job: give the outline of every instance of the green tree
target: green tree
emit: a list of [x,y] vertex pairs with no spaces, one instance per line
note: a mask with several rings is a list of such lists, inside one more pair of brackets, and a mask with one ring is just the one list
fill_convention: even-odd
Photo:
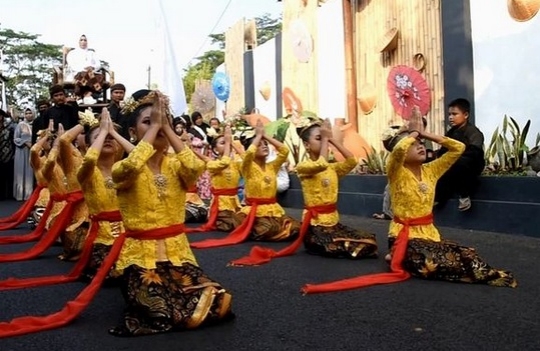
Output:
[[24,103],[35,103],[38,98],[42,96],[48,96],[48,89],[52,82],[52,78],[53,66],[61,64],[61,45],[55,45],[43,43],[39,40],[40,35],[6,29],[0,27],[0,47],[3,53],[3,65],[0,67],[2,75],[8,79],[6,86],[6,96],[9,104],[18,105]]
[[282,28],[282,21],[281,17],[276,18],[272,18],[270,14],[266,13],[261,16],[255,18],[256,25],[257,29],[257,45],[262,45],[267,41],[275,37],[279,33],[281,32]]
[[196,84],[198,80],[211,80],[212,76],[215,71],[215,67],[214,67],[208,62],[201,61],[196,64],[191,66],[187,69],[183,80],[186,97],[187,102],[190,103],[191,97],[195,90]]
[[[268,12],[255,19],[257,30],[257,44],[260,45],[273,38],[282,31],[282,21],[281,17],[276,18],[272,18]],[[225,33],[209,34],[209,36],[211,39],[211,44],[217,44],[220,50],[225,50]]]
[[[216,69],[225,61],[225,33],[215,33],[209,35],[212,45],[217,45],[217,49],[209,50],[202,55],[196,58],[196,63],[191,65],[185,70],[184,85],[187,101],[189,102],[196,86],[196,81],[202,79],[210,80]],[[281,17],[277,18],[272,18],[267,12],[261,16],[255,18],[257,29],[257,40],[259,45],[275,37],[282,29]]]

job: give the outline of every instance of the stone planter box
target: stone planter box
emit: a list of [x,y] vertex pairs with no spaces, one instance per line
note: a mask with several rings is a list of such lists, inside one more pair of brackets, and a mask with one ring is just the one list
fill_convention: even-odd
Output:
[[[479,189],[473,198],[473,206],[469,211],[461,212],[457,210],[457,199],[451,199],[445,207],[434,211],[436,225],[471,230],[480,230],[536,237],[540,237],[540,178],[536,177],[485,176],[481,177]],[[382,194],[387,181],[386,176],[380,175],[348,175],[341,179],[338,205],[339,213],[364,217],[369,217],[376,212],[381,212],[382,204]],[[279,201],[284,207],[299,208],[303,207],[303,199],[299,180],[296,175],[291,174],[291,185],[289,190],[279,196]]]

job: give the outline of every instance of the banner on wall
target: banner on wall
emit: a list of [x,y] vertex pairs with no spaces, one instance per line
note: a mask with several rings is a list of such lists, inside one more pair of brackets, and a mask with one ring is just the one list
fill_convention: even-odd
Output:
[[[337,118],[345,118],[347,115],[347,108],[346,103],[347,99],[345,69],[345,55],[343,17],[343,12],[342,1],[338,0],[332,0],[326,2],[317,12],[318,29],[317,40],[315,47],[317,51],[318,69],[319,104],[317,113],[319,116],[332,119]],[[319,49],[324,47],[324,51]]]
[[276,100],[278,95],[277,92],[276,68],[277,70],[276,57],[276,47],[275,38],[274,38],[257,47],[253,51],[253,64],[254,90],[255,106],[259,111],[259,113],[267,117],[271,120],[275,120],[277,115],[277,107]]
[[179,116],[188,111],[188,109],[184,86],[182,77],[176,57],[165,10],[163,5],[162,0],[159,0],[159,11],[160,35],[163,42],[162,65],[163,63],[163,86],[161,89],[165,94],[169,96],[171,106],[174,116]]

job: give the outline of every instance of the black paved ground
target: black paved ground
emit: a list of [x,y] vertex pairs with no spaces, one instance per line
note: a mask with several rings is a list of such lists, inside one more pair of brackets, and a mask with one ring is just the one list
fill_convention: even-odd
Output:
[[[413,279],[403,283],[338,293],[302,296],[299,288],[305,283],[316,283],[385,270],[386,266],[382,259],[357,261],[328,259],[308,255],[301,251],[294,257],[278,259],[264,266],[248,268],[225,267],[228,261],[246,254],[252,243],[231,247],[196,251],[199,262],[206,272],[232,291],[237,319],[230,323],[201,330],[124,339],[107,335],[107,330],[121,315],[123,304],[119,291],[113,288],[104,288],[80,318],[65,328],[14,338],[0,339],[0,351],[38,351],[181,350],[311,350],[540,350],[540,330],[539,311],[540,281],[538,263],[540,239],[481,232],[466,232],[443,228],[442,232],[446,237],[477,248],[491,265],[514,271],[520,283],[517,289],[428,281]],[[19,315],[46,314],[57,310],[81,290],[82,282],[41,288],[0,292],[0,320],[5,321]],[[33,261],[0,264],[0,279],[67,272],[71,266],[54,258],[61,248],[53,247],[41,258]],[[377,233],[380,248],[385,251],[387,222],[343,215],[344,224],[366,228]],[[0,218],[16,209],[16,202],[0,202]],[[13,252],[29,244],[0,246],[0,253]],[[193,238],[208,236],[213,234],[193,234]],[[291,214],[298,217],[299,210],[290,210]]]

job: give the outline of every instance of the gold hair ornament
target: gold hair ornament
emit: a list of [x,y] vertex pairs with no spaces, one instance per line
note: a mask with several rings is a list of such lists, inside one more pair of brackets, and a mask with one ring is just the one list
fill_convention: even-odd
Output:
[[[121,112],[124,115],[128,115],[132,113],[140,106],[145,105],[152,105],[158,92],[156,91],[152,91],[147,95],[136,101],[133,97],[129,97],[124,103]],[[167,112],[172,116],[172,113],[170,107],[170,102],[169,98],[165,96],[165,104]]]
[[91,128],[98,126],[100,124],[99,120],[95,117],[94,113],[89,109],[88,109],[83,112],[78,112],[79,116],[79,124],[90,127]]
[[315,125],[320,126],[321,126],[323,121],[319,118],[315,116],[301,116],[298,120],[296,125],[296,129],[299,130],[298,135],[301,136],[306,130]]

